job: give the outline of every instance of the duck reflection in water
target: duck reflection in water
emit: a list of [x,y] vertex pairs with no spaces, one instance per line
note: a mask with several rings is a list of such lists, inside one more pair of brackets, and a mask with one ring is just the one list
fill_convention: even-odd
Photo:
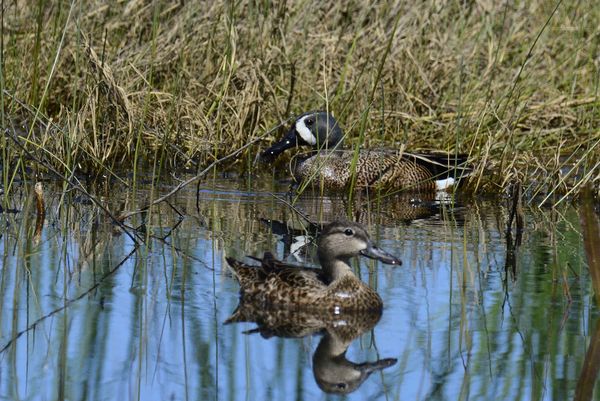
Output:
[[328,393],[347,394],[356,390],[372,373],[394,365],[398,360],[394,358],[385,358],[370,362],[357,363],[346,359],[346,351],[353,341],[374,327],[381,317],[381,311],[352,312],[338,314],[325,311],[319,312],[283,309],[275,309],[265,308],[253,302],[246,302],[242,300],[234,313],[226,320],[226,324],[241,322],[257,322],[257,328],[245,332],[245,334],[259,333],[266,339],[273,337],[299,338],[316,334],[324,334],[314,352],[312,369],[316,381],[321,390]]
[[[312,198],[308,197],[303,199],[294,206],[296,214],[300,218],[287,218],[286,221],[261,218],[260,221],[270,229],[272,233],[278,236],[283,244],[283,258],[296,262],[305,263],[315,261],[317,237],[323,229],[323,224],[313,221],[313,217],[318,216],[319,221],[334,221],[344,217],[340,213],[345,213],[348,209],[347,205],[342,198],[326,197]],[[455,200],[450,203],[441,202],[431,197],[404,194],[382,200],[381,204],[374,204],[369,206],[352,208],[353,219],[359,222],[369,222],[381,226],[400,225],[437,225],[456,224],[460,226],[464,225],[464,213],[466,208]]]

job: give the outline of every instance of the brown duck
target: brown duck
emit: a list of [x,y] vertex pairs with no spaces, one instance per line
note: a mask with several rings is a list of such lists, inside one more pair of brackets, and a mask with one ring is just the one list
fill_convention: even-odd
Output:
[[252,266],[231,258],[226,258],[241,286],[240,292],[244,302],[258,302],[266,307],[311,310],[326,310],[338,313],[352,311],[381,310],[383,304],[378,294],[355,275],[349,263],[349,258],[360,255],[379,260],[386,264],[401,265],[400,260],[375,246],[363,226],[352,222],[333,222],[324,227],[317,243],[317,253],[321,269],[285,265],[267,255],[260,266]]
[[446,190],[453,186],[462,178],[468,176],[471,171],[466,164],[466,156],[440,152],[432,153],[412,153],[390,150],[360,150],[357,157],[354,151],[340,149],[344,135],[338,123],[330,113],[319,111],[304,113],[297,118],[285,137],[262,153],[263,160],[272,160],[287,149],[298,146],[311,146],[314,150],[306,156],[298,156],[293,168],[294,179],[299,182],[305,182],[331,190],[340,190],[349,188],[354,175],[355,186],[359,188],[374,188],[382,190],[412,190],[425,191]]

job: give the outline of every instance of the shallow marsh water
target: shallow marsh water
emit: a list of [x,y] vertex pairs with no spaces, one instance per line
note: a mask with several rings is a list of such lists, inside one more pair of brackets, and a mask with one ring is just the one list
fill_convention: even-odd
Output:
[[[39,236],[35,236],[35,203],[29,183],[10,193],[11,210],[1,214],[0,243],[0,399],[142,400],[301,400],[338,399],[318,386],[321,365],[313,355],[325,337],[322,333],[292,339],[246,332],[257,327],[254,323],[223,324],[238,305],[238,285],[227,269],[224,257],[262,256],[264,251],[273,251],[279,258],[298,259],[288,253],[296,246],[276,233],[279,228],[260,219],[278,220],[297,227],[303,220],[285,203],[271,194],[287,200],[287,185],[221,177],[201,182],[198,199],[195,186],[188,187],[167,202],[125,221],[138,229],[140,247],[86,198],[73,192],[61,197],[61,187],[46,182],[46,220]],[[366,225],[379,246],[403,259],[403,266],[393,267],[363,259],[354,261],[356,272],[379,292],[386,306],[378,323],[352,341],[342,361],[364,362],[396,357],[397,362],[368,376],[354,391],[341,398],[360,400],[572,400],[585,381],[592,383],[593,399],[600,400],[600,384],[585,376],[584,359],[600,336],[599,314],[587,268],[577,210],[569,206],[550,209],[525,208],[525,224],[520,247],[507,246],[506,224],[509,214],[503,200],[463,200],[441,207],[430,201],[395,197],[354,208],[351,216]],[[135,190],[112,183],[97,188],[102,200],[115,214],[136,209],[152,198],[171,189],[169,183],[153,189],[147,182]],[[328,220],[349,210],[341,199],[304,194],[295,206],[316,220]]]

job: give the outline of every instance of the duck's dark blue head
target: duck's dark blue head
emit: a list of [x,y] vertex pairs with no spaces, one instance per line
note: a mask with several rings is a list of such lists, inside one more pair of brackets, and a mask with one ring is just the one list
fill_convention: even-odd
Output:
[[333,116],[326,112],[318,111],[303,114],[297,118],[285,136],[279,141],[266,150],[261,155],[262,158],[270,159],[274,158],[287,149],[298,146],[310,146],[316,149],[321,149],[325,148],[330,149],[342,142],[343,137],[343,133],[337,122]]

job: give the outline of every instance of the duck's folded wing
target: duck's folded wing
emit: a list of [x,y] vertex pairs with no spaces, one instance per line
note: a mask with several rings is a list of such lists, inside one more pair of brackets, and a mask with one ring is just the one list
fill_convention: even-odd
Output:
[[306,289],[308,290],[326,287],[327,284],[324,280],[322,274],[321,269],[309,268],[285,268],[271,273],[274,279],[286,284],[291,287],[298,289]]

